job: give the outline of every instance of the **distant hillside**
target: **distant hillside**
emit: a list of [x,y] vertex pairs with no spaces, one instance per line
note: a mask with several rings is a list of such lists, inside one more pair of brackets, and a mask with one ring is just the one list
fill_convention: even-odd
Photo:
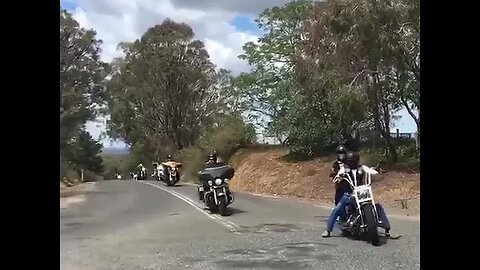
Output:
[[104,147],[102,150],[102,155],[119,156],[121,156],[128,155],[129,151],[127,148],[116,148]]

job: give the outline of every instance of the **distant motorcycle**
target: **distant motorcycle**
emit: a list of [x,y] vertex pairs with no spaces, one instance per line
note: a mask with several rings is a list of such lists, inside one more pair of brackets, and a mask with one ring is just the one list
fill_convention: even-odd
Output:
[[161,181],[163,178],[163,172],[162,168],[158,163],[154,162],[152,165],[153,167],[153,171],[152,178],[158,181]]
[[167,169],[159,173],[159,178],[167,184],[167,186],[173,186],[180,181],[180,175],[179,170],[183,165],[184,164],[178,162],[172,161],[167,161],[160,164],[166,168]]
[[359,170],[354,169],[349,173],[339,173],[340,181],[346,181],[349,183],[353,190],[351,197],[351,203],[346,207],[347,217],[346,221],[342,227],[342,231],[344,235],[353,237],[354,238],[365,238],[375,246],[379,245],[379,239],[378,230],[379,220],[373,196],[371,185],[371,174],[363,171],[365,180],[363,185],[358,185],[356,177]]
[[131,180],[135,180],[134,181],[138,180],[138,176],[137,173],[130,173]]
[[147,172],[145,167],[142,167],[139,171],[137,175],[137,180],[146,180],[147,178]]
[[198,188],[198,195],[200,200],[204,202],[212,213],[218,212],[221,216],[227,216],[227,208],[234,200],[233,194],[229,189],[229,182],[234,174],[234,169],[230,166],[226,164],[216,164],[199,171],[199,179],[202,184]]

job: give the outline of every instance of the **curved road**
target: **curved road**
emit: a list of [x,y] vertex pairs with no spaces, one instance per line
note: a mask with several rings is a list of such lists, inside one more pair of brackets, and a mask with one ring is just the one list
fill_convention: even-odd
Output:
[[372,270],[381,269],[420,269],[419,222],[391,219],[392,232],[404,235],[398,240],[389,240],[380,247],[374,247],[364,242],[338,237],[323,239],[320,235],[324,228],[326,219],[330,211],[308,204],[286,199],[269,198],[235,192],[235,201],[232,206],[233,215],[225,217],[210,214],[202,209],[203,205],[197,200],[195,187],[189,186],[166,187],[163,183],[151,181],[136,182],[132,181],[105,181],[95,183],[92,191],[84,192],[86,200],[61,210],[60,228],[61,240],[61,270],[92,269],[156,269],[160,270],[177,269],[264,269],[287,270],[300,269]]

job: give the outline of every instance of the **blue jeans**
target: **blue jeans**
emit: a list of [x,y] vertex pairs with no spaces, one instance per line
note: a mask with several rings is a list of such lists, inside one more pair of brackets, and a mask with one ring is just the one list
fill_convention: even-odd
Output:
[[[333,229],[335,222],[339,216],[345,216],[346,214],[346,209],[345,211],[346,206],[350,204],[350,198],[349,194],[345,193],[340,200],[333,210],[327,222],[327,231],[329,232],[333,231]],[[379,226],[385,229],[390,229],[390,224],[385,212],[384,208],[379,204],[377,202],[376,206],[378,217],[381,222]]]
[[344,192],[338,188],[335,191],[335,205],[337,205],[340,201],[343,196]]

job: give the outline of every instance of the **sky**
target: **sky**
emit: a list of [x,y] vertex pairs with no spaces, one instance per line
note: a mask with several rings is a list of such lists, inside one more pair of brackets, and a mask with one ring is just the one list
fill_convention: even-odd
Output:
[[[253,19],[266,8],[284,5],[288,0],[60,0],[61,7],[72,13],[81,26],[88,29],[92,28],[97,31],[97,37],[103,41],[102,60],[109,62],[114,58],[122,55],[116,48],[118,43],[137,39],[150,27],[163,22],[167,17],[178,22],[185,22],[193,28],[196,38],[203,41],[212,61],[219,68],[231,69],[234,74],[248,71],[249,67],[246,61],[238,59],[238,55],[243,53],[242,48],[243,44],[249,41],[256,41],[261,33]],[[401,132],[415,132],[416,128],[413,119],[403,110],[397,113],[403,117],[395,123]],[[105,120],[100,119],[99,122],[90,122],[85,126],[96,140],[105,129]],[[124,144],[104,139],[103,144],[108,147],[123,147]]]

